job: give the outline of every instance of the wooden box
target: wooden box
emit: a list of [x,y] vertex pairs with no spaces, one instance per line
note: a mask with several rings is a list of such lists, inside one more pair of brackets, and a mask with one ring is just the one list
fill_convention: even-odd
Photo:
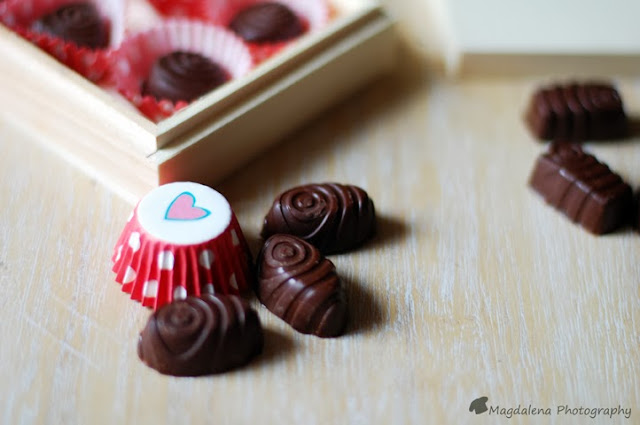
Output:
[[556,74],[587,77],[616,74],[636,75],[640,66],[640,27],[637,23],[637,17],[640,13],[640,2],[633,0],[616,0],[609,2],[590,0],[538,0],[534,2],[505,0],[430,0],[444,22],[445,59],[447,71],[450,75],[461,76],[475,75],[494,76],[547,74]]
[[394,39],[391,21],[378,4],[364,0],[331,0],[337,16],[322,31],[303,36],[284,51],[258,66],[247,75],[224,85],[157,124],[147,119],[130,105],[94,85],[4,27],[0,26],[0,92],[3,99],[1,113],[26,131],[36,134],[42,142],[131,202],[136,200],[158,184],[180,180],[188,180],[214,184],[314,115],[391,68],[394,61]]

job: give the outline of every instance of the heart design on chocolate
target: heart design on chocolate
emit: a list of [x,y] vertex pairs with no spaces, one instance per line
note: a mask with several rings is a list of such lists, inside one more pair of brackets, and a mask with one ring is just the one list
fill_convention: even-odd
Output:
[[189,221],[202,219],[210,215],[210,211],[204,208],[195,206],[196,202],[195,196],[189,192],[183,192],[172,201],[167,210],[165,216],[165,220]]

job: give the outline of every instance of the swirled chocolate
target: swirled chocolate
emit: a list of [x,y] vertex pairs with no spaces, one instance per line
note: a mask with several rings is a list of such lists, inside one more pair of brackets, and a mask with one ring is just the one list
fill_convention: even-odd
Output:
[[163,374],[178,376],[196,376],[223,372],[244,365],[263,350],[263,333],[257,313],[243,300],[236,296],[224,296],[204,295],[200,297],[191,297],[165,305],[151,316],[146,326],[140,335],[138,345],[138,355],[145,364]]
[[340,335],[344,330],[347,319],[346,297],[341,282],[331,261],[323,257],[316,247],[292,235],[279,234],[271,237],[266,241],[260,253],[258,262],[259,268],[257,294],[259,299],[269,310],[288,323],[299,332],[307,334],[314,334],[321,337],[331,337]]
[[375,209],[372,201],[364,190],[356,186],[329,183],[325,184],[311,184],[293,188],[283,193],[277,197],[265,218],[261,237],[266,238],[274,234],[283,233],[295,235],[311,243],[325,254],[346,251],[359,245],[375,233]]
[[587,140],[596,140],[620,138],[626,136],[628,131],[628,124],[621,97],[614,87],[605,83],[594,83],[578,84],[574,83],[566,85],[556,85],[542,88],[533,95],[526,114],[526,121],[530,130],[537,139],[564,142],[581,142]]
[[286,6],[282,4],[274,2],[266,2],[264,3],[258,3],[241,10],[232,20],[229,26],[231,30],[248,42],[274,42],[288,40],[296,37],[302,34],[304,30],[303,26],[299,18]]
[[546,202],[562,212],[574,222],[581,224],[587,230],[595,234],[609,233],[623,225],[632,208],[632,191],[629,185],[624,182],[621,177],[591,155],[583,151],[579,145],[561,144],[551,144],[550,150],[539,158],[530,180],[530,186],[545,198]]
[[102,19],[96,7],[90,3],[80,2],[70,4],[63,6],[48,14],[43,16],[33,24],[33,29],[39,32],[46,33],[74,43],[80,47],[87,47],[93,49],[106,48],[109,42],[108,27]]
[[175,103],[179,101],[189,102],[209,92],[229,80],[229,75],[222,67],[205,57],[195,53],[177,51],[161,57],[156,60],[143,87],[143,93],[154,97],[159,100],[168,99]]

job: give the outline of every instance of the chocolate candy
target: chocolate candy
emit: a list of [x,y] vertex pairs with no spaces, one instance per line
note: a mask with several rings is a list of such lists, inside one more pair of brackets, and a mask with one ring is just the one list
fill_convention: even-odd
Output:
[[562,144],[551,144],[549,152],[539,157],[530,180],[531,187],[544,197],[546,201],[569,217],[572,221],[580,224],[589,231],[595,234],[609,233],[624,224],[632,204],[632,190],[621,178],[593,156],[583,151],[578,145]]
[[323,257],[315,247],[299,238],[289,235],[279,234],[271,237],[266,241],[260,253],[258,263],[259,270],[257,294],[259,299],[269,310],[288,323],[299,332],[307,334],[314,334],[321,337],[331,337],[340,335],[344,330],[347,319],[346,297],[341,282],[331,261]]
[[194,53],[177,51],[161,57],[155,61],[148,78],[143,88],[143,93],[154,97],[159,100],[168,99],[175,103],[179,101],[189,102],[205,94],[229,80],[229,74],[221,67],[204,56]]
[[138,345],[138,355],[145,364],[163,374],[178,376],[196,376],[223,372],[245,364],[263,350],[263,333],[257,313],[243,300],[236,296],[216,296],[207,294],[201,297],[191,297],[165,305],[151,316],[146,326],[140,335]]
[[74,43],[80,47],[87,47],[93,49],[106,48],[109,42],[108,28],[101,18],[95,6],[90,3],[73,3],[61,7],[50,13],[42,17],[32,25],[34,30],[52,35]]
[[264,2],[255,4],[241,11],[234,17],[229,26],[235,33],[248,42],[273,42],[287,40],[294,38],[302,34],[304,29],[300,20],[289,8],[282,4],[273,2]]
[[537,91],[532,98],[526,114],[526,121],[532,134],[541,140],[566,141],[580,142],[586,140],[596,140],[620,138],[626,136],[628,131],[627,119],[621,98],[615,88],[608,84],[600,83],[574,84],[562,86],[557,85],[543,88]]
[[358,187],[350,185],[334,184],[311,184],[293,188],[278,196],[269,212],[265,218],[261,236],[265,238],[277,233],[285,233],[295,235],[313,244],[325,254],[349,250],[359,245],[375,233],[375,209],[373,203],[365,191]]

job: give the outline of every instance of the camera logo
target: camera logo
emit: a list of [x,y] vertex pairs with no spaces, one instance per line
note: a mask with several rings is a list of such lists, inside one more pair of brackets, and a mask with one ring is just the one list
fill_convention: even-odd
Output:
[[472,401],[469,407],[469,412],[474,412],[474,410],[477,415],[480,414],[485,413],[488,409],[486,404],[488,400],[488,397],[484,396],[483,396]]

